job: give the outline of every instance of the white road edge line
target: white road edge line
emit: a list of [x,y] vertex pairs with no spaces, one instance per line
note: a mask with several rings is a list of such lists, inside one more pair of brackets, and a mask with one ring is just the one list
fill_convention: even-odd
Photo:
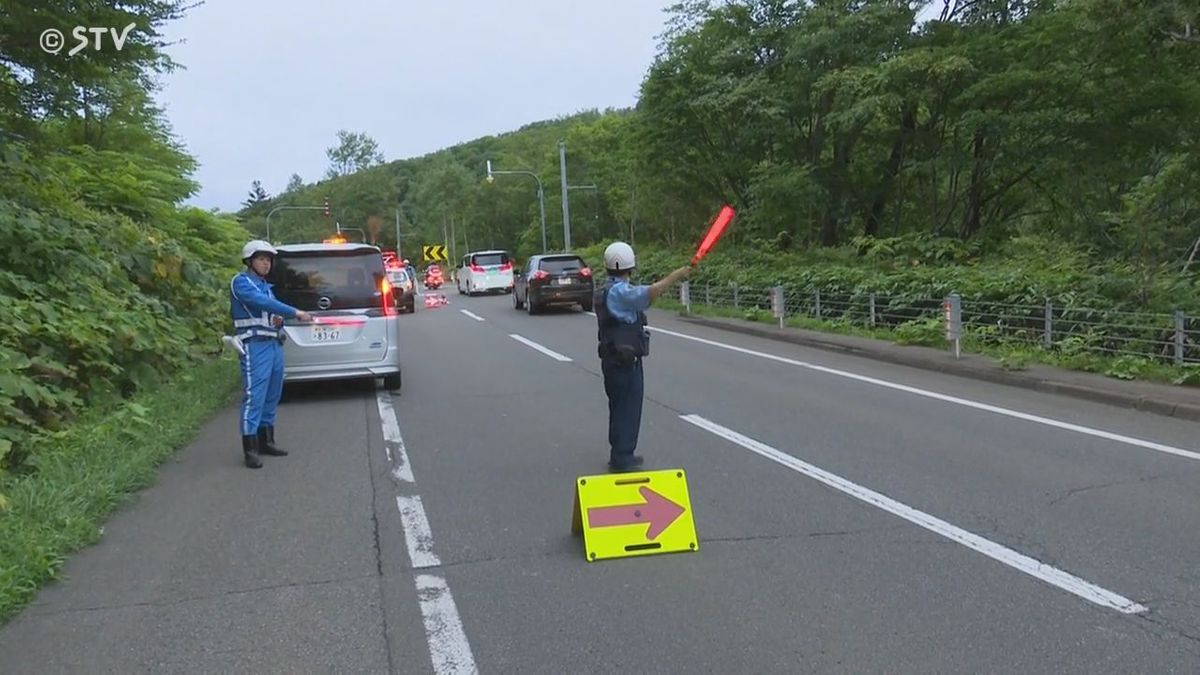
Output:
[[[439,674],[462,673],[478,674],[478,670],[455,603],[445,579],[439,576],[415,573],[414,578],[434,672]],[[396,497],[409,555],[414,569],[439,567],[441,562],[434,552],[432,533],[419,495]],[[397,449],[401,462],[393,471],[393,476],[415,484],[390,393],[379,390],[377,400],[382,422],[384,439],[390,461],[392,445]]]
[[399,508],[409,555],[414,569],[420,569],[432,567],[438,567],[442,564],[433,550],[433,539],[430,527],[419,495],[411,496],[397,496],[397,504]]
[[1194,460],[1200,460],[1200,453],[1172,446],[1022,412],[875,378],[744,348],[656,327],[648,327],[653,331],[729,350],[880,386],[988,412],[1127,444]]
[[482,322],[486,320],[483,317],[479,316],[468,310],[464,309],[458,310],[463,314],[477,321]]
[[385,450],[389,461],[392,465],[392,475],[395,479],[410,483],[416,483],[402,437],[390,392],[380,389],[377,393],[377,403],[382,421]]
[[1061,570],[972,533],[817,467],[695,414],[680,416],[683,420],[842,492],[983,554],[1006,565],[1056,586],[1090,602],[1128,614],[1138,614],[1148,611],[1147,607]]
[[549,349],[539,344],[517,334],[510,334],[509,337],[530,347],[560,362],[571,362],[572,359],[559,353]]
[[447,584],[443,578],[434,575],[418,574],[415,579],[419,602],[427,635],[434,671],[438,673],[474,673],[478,672],[459,614]]

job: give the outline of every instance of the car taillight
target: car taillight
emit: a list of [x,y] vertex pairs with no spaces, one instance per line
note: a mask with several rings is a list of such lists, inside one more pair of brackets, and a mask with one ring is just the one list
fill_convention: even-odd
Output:
[[477,273],[482,273],[485,271],[482,267],[477,264],[472,263],[470,266],[470,271]]
[[585,267],[580,270],[580,275],[586,278],[592,276],[592,272],[589,268]]
[[511,261],[503,264],[500,268],[500,272],[510,272],[513,268]]
[[550,277],[549,273],[544,270],[536,270],[531,276],[531,280],[544,280]]
[[380,283],[380,288],[383,304],[384,314],[388,316],[392,316],[396,314],[395,310],[392,306],[392,286],[389,280],[385,276]]

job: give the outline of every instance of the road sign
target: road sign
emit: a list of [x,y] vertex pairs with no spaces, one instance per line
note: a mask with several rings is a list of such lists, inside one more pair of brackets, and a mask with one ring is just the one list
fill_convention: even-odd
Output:
[[674,552],[699,550],[685,474],[681,468],[645,472],[583,476],[576,479],[576,493],[571,532],[583,535],[585,556],[588,561]]
[[448,258],[446,254],[446,246],[442,245],[428,245],[422,247],[423,257],[423,262],[448,261]]

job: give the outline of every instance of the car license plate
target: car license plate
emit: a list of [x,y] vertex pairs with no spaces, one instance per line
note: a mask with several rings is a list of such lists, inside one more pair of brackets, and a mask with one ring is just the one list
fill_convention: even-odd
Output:
[[342,330],[340,326],[316,324],[312,326],[311,338],[312,342],[321,343],[335,342],[341,339],[342,335]]
[[568,285],[571,283],[571,279],[565,277],[563,278],[558,279],[558,284],[561,285]]

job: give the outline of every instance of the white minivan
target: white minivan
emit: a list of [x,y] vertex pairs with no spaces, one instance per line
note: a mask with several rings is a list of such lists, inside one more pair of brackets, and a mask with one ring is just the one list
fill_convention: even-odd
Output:
[[268,276],[280,301],[311,313],[314,321],[305,324],[291,318],[284,322],[284,382],[383,377],[385,389],[399,390],[402,384],[397,303],[378,248],[361,244],[291,244],[279,246],[275,262]]
[[507,252],[502,250],[489,250],[469,253],[462,258],[456,281],[459,293],[472,295],[476,293],[497,291],[504,292],[512,292],[514,283],[512,262]]

